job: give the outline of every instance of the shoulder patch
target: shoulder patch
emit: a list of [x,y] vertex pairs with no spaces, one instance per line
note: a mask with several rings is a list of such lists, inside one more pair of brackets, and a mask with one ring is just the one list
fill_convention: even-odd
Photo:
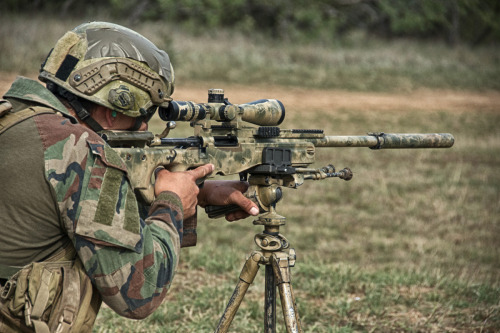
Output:
[[141,222],[137,201],[127,177],[125,164],[114,150],[102,142],[87,140],[88,145],[93,156],[90,160],[94,162],[86,167],[89,177],[85,196],[80,204],[81,212],[76,229],[76,234],[135,250],[140,246]]

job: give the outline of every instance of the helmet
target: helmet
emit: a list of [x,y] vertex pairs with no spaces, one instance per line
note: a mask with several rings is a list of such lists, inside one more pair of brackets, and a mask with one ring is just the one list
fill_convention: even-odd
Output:
[[68,32],[58,41],[47,57],[40,70],[39,79],[65,97],[70,96],[70,101],[80,98],[106,107],[114,111],[133,117],[145,117],[148,121],[156,110],[158,106],[167,107],[174,89],[174,72],[168,54],[164,51],[160,50],[150,41],[138,33],[119,25],[103,22],[92,22],[83,24]]

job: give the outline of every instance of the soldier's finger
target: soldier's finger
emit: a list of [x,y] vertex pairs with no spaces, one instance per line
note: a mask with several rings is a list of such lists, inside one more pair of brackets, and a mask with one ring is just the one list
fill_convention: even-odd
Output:
[[154,172],[155,177],[156,179],[158,175],[160,172],[164,172],[162,170],[169,172],[169,171],[162,166],[161,166],[157,168],[156,168]]
[[198,179],[206,177],[208,175],[213,172],[214,168],[214,165],[212,164],[205,164],[207,165],[203,165],[195,169],[188,171],[195,179]]
[[225,218],[226,218],[227,221],[231,222],[246,218],[250,215],[241,210],[235,212],[227,214]]
[[256,216],[259,212],[259,210],[257,206],[254,202],[247,198],[240,192],[235,192],[231,194],[230,199],[232,203],[236,204],[241,207],[243,211],[250,215]]

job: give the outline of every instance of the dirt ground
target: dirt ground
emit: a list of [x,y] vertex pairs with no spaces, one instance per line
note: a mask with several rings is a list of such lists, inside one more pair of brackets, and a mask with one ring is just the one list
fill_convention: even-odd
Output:
[[[173,97],[177,100],[191,100],[197,102],[206,102],[208,88],[225,88],[225,96],[229,98],[232,103],[244,103],[263,98],[278,98],[285,106],[296,105],[303,105],[312,110],[332,110],[352,109],[382,111],[423,111],[427,110],[432,111],[440,110],[445,111],[500,111],[500,91],[477,92],[467,91],[437,90],[423,89],[407,93],[403,92],[399,93],[357,92],[337,90],[306,89],[277,86],[252,86],[218,83],[181,82],[177,84]],[[4,95],[17,75],[8,73],[0,73],[0,94]],[[36,78],[36,74],[32,74],[29,78]]]

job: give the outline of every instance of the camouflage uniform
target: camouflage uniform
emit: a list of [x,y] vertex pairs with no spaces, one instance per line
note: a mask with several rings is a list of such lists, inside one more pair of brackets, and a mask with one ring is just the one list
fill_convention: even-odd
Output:
[[[152,313],[161,303],[171,283],[179,258],[180,245],[183,237],[183,212],[180,198],[172,192],[163,192],[157,197],[144,220],[139,215],[139,208],[128,178],[127,171],[122,160],[97,134],[77,123],[64,106],[54,95],[38,82],[24,78],[18,78],[4,97],[10,101],[16,111],[37,105],[54,109],[56,113],[38,115],[23,121],[7,130],[0,136],[0,148],[2,155],[0,166],[0,182],[3,186],[0,195],[0,264],[20,266],[42,260],[59,250],[70,239],[89,276],[106,304],[119,314],[131,318],[143,318]],[[188,238],[194,239],[193,228]]]

